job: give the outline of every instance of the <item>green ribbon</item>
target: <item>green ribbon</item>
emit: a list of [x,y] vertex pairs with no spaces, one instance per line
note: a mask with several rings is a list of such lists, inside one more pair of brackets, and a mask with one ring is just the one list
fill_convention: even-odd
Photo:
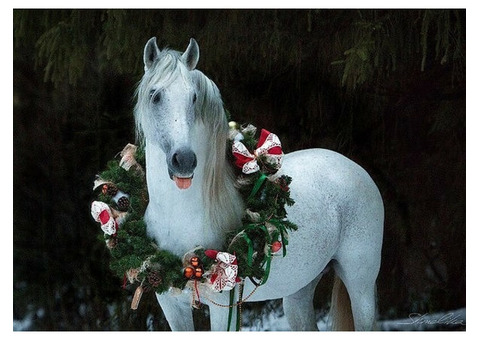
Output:
[[[253,254],[254,250],[252,241],[248,235],[248,230],[254,230],[259,229],[263,231],[266,238],[267,244],[271,244],[272,238],[267,228],[264,224],[249,224],[244,230],[242,235],[247,243],[248,247],[248,251],[247,262],[249,266],[252,266],[253,260]],[[279,234],[282,241],[283,257],[285,257],[287,253],[286,250],[286,245],[288,245],[288,239],[286,238],[287,232],[285,227],[283,223],[276,219],[271,219],[263,223],[268,222],[272,224],[279,230],[273,233],[275,239]],[[259,284],[252,280],[255,285],[262,285],[267,282],[269,275],[271,265],[272,253],[269,247],[264,257],[265,272]]]
[[266,261],[264,277],[263,275],[262,280],[260,283],[260,285],[262,285],[266,283],[268,279],[271,265],[271,260],[272,258],[270,249],[269,248],[266,255],[265,253],[265,261]]
[[[285,226],[280,220],[275,219],[271,219],[262,223],[264,224],[250,224],[245,227],[242,236],[248,245],[247,260],[248,267],[251,267],[253,263],[253,254],[254,252],[253,243],[248,234],[248,230],[261,229],[264,233],[268,244],[271,244],[272,238],[268,230],[265,226],[264,223],[269,222],[277,228],[278,232],[273,233],[275,240],[280,235],[282,241],[283,257],[286,257],[286,245],[289,243],[286,237],[287,233]],[[260,283],[256,283],[252,278],[249,279],[256,285],[262,285],[267,282],[269,275],[271,265],[272,253],[269,247],[264,258],[263,265],[265,265],[265,271]],[[258,192],[267,178],[265,174],[261,173],[259,177],[256,181],[249,196],[248,195],[247,201],[252,199]]]
[[229,308],[228,320],[227,331],[230,331],[230,329],[233,313],[233,308],[235,292],[235,288],[231,290],[230,291]]
[[[253,243],[249,237],[247,233],[243,232],[242,237],[243,235],[243,237],[247,243],[248,247],[247,254],[247,263],[249,267],[251,267],[253,263],[253,254],[254,250],[253,247]],[[255,226],[253,225],[249,225],[253,227]]]
[[[265,268],[265,272],[259,285],[263,285],[268,279],[269,274],[270,270],[271,258],[271,250],[269,247],[266,254],[264,258]],[[264,231],[267,240],[267,244],[271,244],[271,239],[270,234],[268,230],[264,224],[258,226],[260,229]]]
[[247,197],[247,201],[253,198],[259,190],[266,179],[267,177],[263,172],[257,180],[248,198]]
[[237,316],[236,323],[236,330],[237,332],[240,331],[241,327],[241,308],[240,306],[242,302],[243,296],[243,290],[244,286],[243,283],[239,283],[241,284],[238,284],[239,289],[238,300],[237,309],[237,313],[236,318]]
[[[239,287],[239,297],[238,301],[236,305],[237,310],[236,321],[236,332],[240,331],[241,327],[241,315],[240,304],[242,303],[243,291],[243,284],[236,285]],[[232,319],[233,319],[233,312],[235,296],[235,291],[236,287],[235,287],[230,291],[229,304],[229,309],[227,331],[230,331]]]

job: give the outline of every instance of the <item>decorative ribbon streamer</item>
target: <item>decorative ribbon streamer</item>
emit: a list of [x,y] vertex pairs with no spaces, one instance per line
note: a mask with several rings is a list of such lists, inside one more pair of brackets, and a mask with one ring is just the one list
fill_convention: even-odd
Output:
[[144,176],[145,174],[143,169],[140,164],[136,161],[135,156],[136,153],[138,148],[136,145],[128,143],[120,153],[121,159],[119,163],[120,166],[126,170],[129,171],[131,168],[138,173]]
[[237,311],[236,330],[237,332],[240,331],[241,327],[242,306],[243,300],[242,302],[243,296],[243,287],[244,289],[243,281],[241,281],[238,286],[239,293],[238,294],[238,299],[239,303],[237,305]]
[[263,172],[257,180],[248,198],[247,197],[247,201],[253,198],[261,187],[264,182],[267,178],[267,177]]
[[229,310],[228,317],[227,332],[231,331],[230,330],[232,317],[233,315],[234,299],[235,295],[235,291],[233,288],[231,291],[230,289],[229,304]]
[[242,320],[241,319],[242,308],[241,306],[246,301],[241,299],[243,299],[243,290],[244,286],[243,281],[239,283],[238,287],[239,291],[238,296],[238,302],[234,304],[235,296],[235,289],[230,290],[229,303],[229,307],[228,305],[229,310],[227,323],[227,332],[231,331],[230,330],[233,316],[233,309],[236,305],[237,310],[236,319],[236,326],[235,330],[240,332]]
[[138,306],[144,291],[144,289],[140,284],[135,291],[133,298],[132,297],[131,308],[133,310],[137,310]]
[[[247,263],[249,267],[251,267],[253,263],[253,255],[254,251],[253,244],[252,240],[250,239],[247,233],[243,232],[242,231],[242,235],[245,240],[246,241],[248,246],[247,255]],[[250,225],[253,226],[255,225]]]
[[[248,252],[247,263],[251,266],[253,259],[253,241],[249,238],[248,233],[249,230],[256,230],[260,229],[264,232],[266,239],[266,245],[271,244],[272,239],[270,233],[264,224],[249,224],[244,230],[243,238],[245,239],[248,245]],[[268,280],[270,269],[271,258],[272,256],[270,247],[266,247],[265,251],[264,262],[265,266],[265,270],[264,274],[260,283],[256,283],[252,278],[250,278],[253,284],[257,286],[262,285]]]
[[137,150],[137,146],[134,145],[129,143],[124,148],[120,153],[121,159],[119,163],[119,165],[123,168],[128,171],[133,165],[137,164],[137,163],[134,156]]
[[257,144],[257,148],[252,155],[243,143],[239,141],[234,141],[232,148],[232,152],[236,160],[235,163],[237,167],[241,168],[244,174],[250,174],[259,171],[260,167],[257,161],[260,156],[265,157],[268,163],[278,169],[280,168],[282,160],[283,154],[280,141],[278,136],[262,128],[259,140]]

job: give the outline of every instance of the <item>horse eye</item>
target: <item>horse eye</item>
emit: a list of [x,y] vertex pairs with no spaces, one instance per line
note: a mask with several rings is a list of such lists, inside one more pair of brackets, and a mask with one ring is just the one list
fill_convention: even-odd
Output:
[[157,104],[160,100],[161,98],[160,91],[152,90],[151,89],[150,94],[151,100],[153,104]]
[[195,103],[197,98],[196,93],[194,93],[193,98],[193,103]]

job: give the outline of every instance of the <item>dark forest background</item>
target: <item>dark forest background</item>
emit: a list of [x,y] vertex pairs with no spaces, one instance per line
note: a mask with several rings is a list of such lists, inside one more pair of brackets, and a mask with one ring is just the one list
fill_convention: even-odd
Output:
[[[66,10],[13,10],[14,53],[13,58],[13,317],[20,320],[29,317],[34,330],[118,330],[169,329],[153,296],[144,297],[137,312],[128,309],[132,292],[124,290],[108,268],[108,250],[98,239],[100,229],[90,216],[91,190],[95,175],[126,143],[135,141],[132,111],[134,90],[143,73],[143,48],[149,37],[156,36],[160,45],[184,51],[191,36],[199,42],[201,55],[198,68],[217,83],[233,120],[266,128],[278,134],[286,151],[312,147],[329,148],[350,157],[370,173],[383,195],[386,215],[382,265],[378,281],[378,319],[406,317],[411,313],[428,313],[465,307],[466,243],[466,10],[421,9],[407,10],[368,9],[298,10]],[[328,309],[331,281],[328,276],[317,288],[316,308],[321,312]],[[199,315],[198,327],[208,327]]]

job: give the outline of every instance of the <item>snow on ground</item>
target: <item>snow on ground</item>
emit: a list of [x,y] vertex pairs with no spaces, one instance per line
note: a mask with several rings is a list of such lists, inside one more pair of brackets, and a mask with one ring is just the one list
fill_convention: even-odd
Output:
[[[244,320],[242,323],[242,331],[291,331],[287,319],[283,313],[280,309],[273,310],[268,313],[265,313],[260,316],[253,315],[247,311],[243,312],[242,319]],[[317,314],[317,326],[320,331],[325,331],[329,329],[328,317]]]
[[[406,318],[394,320],[381,320],[377,322],[377,329],[380,331],[420,331],[443,330],[466,330],[466,308],[446,312],[432,313],[412,313]],[[261,316],[261,319],[254,320],[250,320],[248,324],[243,323],[242,331],[290,331],[285,315],[275,310]],[[330,327],[328,316],[317,315],[317,326],[320,331],[327,331]],[[248,313],[245,319],[249,319]]]
[[25,331],[29,330],[33,323],[33,313],[28,313],[23,320],[13,320],[13,331]]
[[[466,330],[466,307],[452,311],[435,313],[412,313],[404,319],[378,321],[377,326],[378,330],[383,331],[420,331],[443,330],[454,330],[461,331]],[[287,320],[281,308],[276,308],[264,313],[259,314],[248,310],[243,312],[242,317],[242,331],[252,332],[263,331],[290,331]],[[25,331],[29,330],[33,323],[33,319],[44,312],[41,310],[36,312],[29,312],[23,320],[13,320],[13,331]],[[317,326],[320,331],[327,331],[329,327],[328,315],[317,314]],[[149,330],[153,330],[151,320],[147,321]]]
[[429,314],[431,313],[411,313],[407,318],[396,320],[388,320],[379,322],[380,329],[384,331],[419,331],[442,330],[466,330],[466,308],[462,308],[453,311]]

